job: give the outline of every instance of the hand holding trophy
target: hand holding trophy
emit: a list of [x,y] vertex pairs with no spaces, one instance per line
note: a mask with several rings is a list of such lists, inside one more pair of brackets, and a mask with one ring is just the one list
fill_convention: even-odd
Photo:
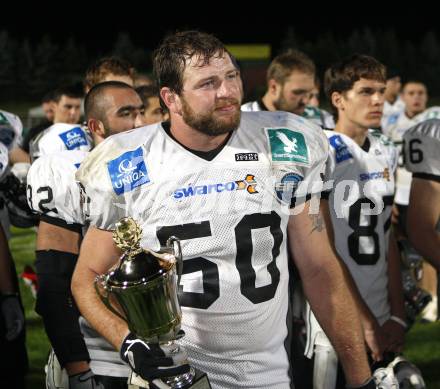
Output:
[[134,372],[130,382],[139,386],[150,387],[180,389],[196,387],[202,389],[211,387],[208,378],[188,364],[186,351],[174,341],[185,335],[181,328],[181,310],[178,302],[177,291],[182,265],[182,258],[179,239],[170,236],[165,246],[156,252],[140,247],[141,229],[133,218],[124,218],[116,224],[116,229],[113,234],[113,240],[123,253],[118,262],[110,271],[97,277],[95,281],[95,288],[103,303],[115,314],[127,322],[130,332],[123,342],[121,348],[121,358],[128,363]]

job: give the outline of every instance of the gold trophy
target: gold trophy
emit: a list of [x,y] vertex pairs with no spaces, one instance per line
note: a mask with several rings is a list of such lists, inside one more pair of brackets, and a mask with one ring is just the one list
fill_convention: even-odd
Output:
[[[171,354],[181,347],[174,341],[178,338],[181,322],[181,312],[177,292],[182,266],[182,257],[179,239],[173,236],[168,239],[166,245],[157,252],[139,247],[142,230],[133,218],[124,218],[117,223],[113,236],[114,243],[124,252],[117,264],[106,273],[97,277],[95,281],[95,288],[100,298],[109,310],[127,322],[129,329],[138,337],[146,342],[159,343]],[[152,381],[158,387],[177,389],[197,388],[198,389],[211,388],[206,374],[196,371],[192,366],[188,373]],[[133,373],[130,383],[149,388],[148,383]]]

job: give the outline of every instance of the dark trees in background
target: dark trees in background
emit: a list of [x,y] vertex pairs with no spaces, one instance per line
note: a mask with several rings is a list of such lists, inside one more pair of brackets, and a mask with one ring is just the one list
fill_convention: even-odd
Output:
[[[11,101],[38,100],[48,91],[62,84],[81,83],[87,66],[93,61],[103,56],[113,54],[124,58],[131,62],[137,70],[143,73],[151,73],[151,53],[153,48],[140,47],[135,44],[128,33],[121,32],[115,39],[112,50],[108,52],[86,49],[86,43],[77,41],[72,37],[67,37],[63,40],[54,36],[44,36],[37,42],[33,42],[27,38],[17,39],[6,31],[0,31],[0,101]],[[285,37],[278,45],[278,52],[273,52],[272,56],[289,47],[297,48],[307,53],[315,61],[321,78],[325,69],[333,62],[344,56],[357,52],[373,55],[395,71],[399,72],[403,81],[408,78],[419,79],[427,84],[431,96],[440,96],[440,79],[438,75],[440,62],[440,41],[434,32],[428,32],[422,36],[411,40],[401,39],[394,30],[372,30],[367,28],[360,30],[348,31],[346,36],[336,35],[330,31],[319,34],[312,40],[296,34],[293,28],[286,27]],[[249,98],[255,97],[248,93]],[[260,89],[264,91],[264,85]]]

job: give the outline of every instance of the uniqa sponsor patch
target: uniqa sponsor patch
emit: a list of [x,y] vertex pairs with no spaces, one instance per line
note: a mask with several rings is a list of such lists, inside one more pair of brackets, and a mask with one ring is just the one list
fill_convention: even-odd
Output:
[[108,162],[108,170],[114,191],[118,195],[129,192],[138,187],[151,182],[143,156],[143,151],[141,146],[135,150],[126,152],[117,158]]
[[68,150],[73,150],[78,148],[82,146],[87,146],[88,144],[85,133],[84,132],[80,127],[75,127],[67,131],[59,134],[59,136],[65,145]]

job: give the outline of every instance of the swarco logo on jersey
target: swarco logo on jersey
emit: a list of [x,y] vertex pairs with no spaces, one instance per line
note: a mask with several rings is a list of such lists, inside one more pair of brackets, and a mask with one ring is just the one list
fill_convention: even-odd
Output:
[[308,151],[304,136],[302,133],[285,128],[278,128],[276,129],[270,128],[266,129],[268,138],[269,139],[272,161],[277,162],[297,162],[307,164],[309,163]]
[[294,173],[288,173],[283,176],[280,182],[275,184],[275,189],[277,197],[282,201],[290,205],[291,200],[295,197],[295,193],[301,181],[303,181],[303,177],[301,175]]
[[180,199],[188,197],[204,195],[208,195],[214,193],[230,192],[240,190],[246,190],[248,193],[253,194],[258,193],[256,187],[257,183],[254,175],[247,174],[244,180],[225,182],[227,183],[220,183],[201,185],[189,186],[184,188],[180,188],[174,191],[173,195],[174,199]]
[[73,150],[78,148],[82,146],[87,146],[88,144],[85,133],[84,132],[80,127],[75,127],[64,133],[60,133],[59,136],[65,145],[68,150]]
[[151,181],[149,177],[143,156],[143,152],[141,146],[135,150],[126,152],[117,158],[108,162],[108,170],[114,191],[118,195],[130,191]]
[[382,179],[382,178],[388,181],[390,181],[390,172],[388,168],[386,168],[381,172],[361,173],[360,176],[359,175],[361,181],[366,181],[378,179]]
[[346,144],[340,135],[334,135],[329,138],[329,142],[331,146],[335,149],[335,155],[336,163],[338,163],[342,162],[346,160],[353,159],[353,155],[350,152]]

